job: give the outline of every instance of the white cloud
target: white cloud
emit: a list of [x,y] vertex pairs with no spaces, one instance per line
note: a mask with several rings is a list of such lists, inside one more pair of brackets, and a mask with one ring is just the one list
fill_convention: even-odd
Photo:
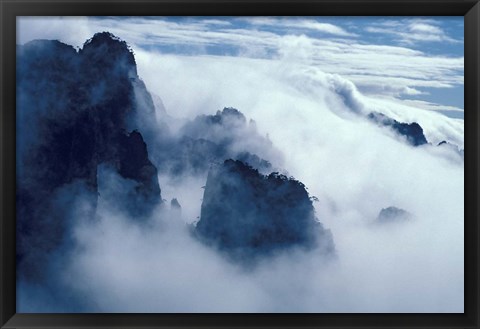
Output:
[[309,30],[328,34],[341,37],[353,37],[358,35],[348,32],[343,28],[339,26],[329,23],[322,23],[311,19],[295,18],[290,17],[286,18],[254,17],[255,18],[241,19],[252,25],[257,26],[265,26],[278,29],[279,28],[283,29],[287,28],[294,31],[297,30]]
[[410,30],[414,32],[418,32],[428,34],[444,35],[444,34],[443,30],[436,26],[430,25],[426,23],[418,22],[412,22],[409,27]]
[[[312,19],[296,18],[291,19],[262,17],[248,18],[232,18],[232,20],[212,19],[201,20],[189,19],[179,22],[158,17],[154,19],[138,18],[108,18],[104,19],[92,18],[29,18],[19,20],[19,32],[18,40],[20,44],[44,34],[78,46],[86,38],[90,37],[94,32],[108,30],[125,40],[137,51],[149,47],[168,46],[191,55],[208,53],[207,48],[213,46],[234,56],[270,59],[282,59],[289,62],[301,63],[328,73],[339,74],[354,82],[364,93],[376,96],[399,96],[420,95],[418,88],[454,88],[463,85],[464,57],[455,57],[435,56],[405,47],[386,45],[365,44],[352,38],[342,39],[316,38],[302,34],[302,29],[317,29],[338,36],[353,36],[348,32],[336,25],[318,22]],[[386,21],[371,27],[370,31],[389,35],[393,33],[409,35],[410,40],[417,38],[442,35],[440,28],[434,25],[435,21],[421,19],[408,20],[406,26],[397,21]],[[239,27],[234,25],[238,21],[247,22],[256,28]],[[274,32],[279,25],[287,29],[288,33],[278,34]]]
[[447,35],[446,31],[435,25],[437,22],[427,19],[406,19],[401,22],[397,22],[396,24],[392,24],[392,22],[385,22],[377,24],[373,24],[372,26],[365,29],[367,32],[391,35],[396,37],[401,43],[407,44],[413,44],[417,42],[438,42],[457,43],[461,43],[462,41],[453,38]]
[[22,44],[29,41],[37,39],[56,39],[76,47],[79,47],[96,32],[96,26],[90,26],[88,18],[82,17],[55,17],[39,16],[37,17],[17,17],[17,43]]
[[[72,262],[66,265],[65,280],[72,280],[79,293],[94,297],[99,310],[107,312],[375,312],[463,312],[464,171],[462,162],[454,161],[446,154],[408,146],[397,137],[351,112],[381,111],[403,122],[419,121],[430,141],[448,140],[463,146],[463,122],[410,106],[399,100],[361,95],[356,86],[369,79],[375,87],[395,84],[402,88],[421,86],[448,86],[462,83],[463,58],[434,57],[407,48],[387,46],[375,46],[327,40],[313,40],[305,36],[273,36],[267,33],[229,30],[217,33],[189,31],[188,25],[173,34],[173,22],[109,22],[114,33],[134,44],[139,73],[149,89],[161,97],[168,113],[178,117],[191,117],[197,114],[211,114],[227,106],[236,107],[248,117],[255,119],[259,131],[266,134],[285,155],[285,170],[304,183],[319,200],[315,205],[318,217],[332,232],[338,252],[338,261],[327,265],[311,255],[284,257],[248,273],[239,270],[177,229],[160,226],[144,231],[127,223],[107,207],[102,208],[103,221],[78,227],[77,238],[82,247]],[[148,51],[139,46],[145,39],[146,29],[156,34],[152,37],[157,43],[178,37],[180,43],[193,42],[198,45],[222,42],[229,36],[236,44],[247,43],[279,48],[281,55],[275,59],[200,55],[178,56]],[[373,223],[380,210],[389,206],[404,208],[415,215],[415,221],[392,227],[378,227]],[[190,219],[199,208],[198,190],[170,185],[164,180],[165,192],[170,197],[176,194]],[[102,31],[101,21],[88,22]],[[188,178],[186,182],[193,185],[200,183]]]
[[[366,111],[379,110],[405,122],[415,118],[423,125],[430,136],[444,137],[454,131],[461,139],[462,123],[436,114],[382,100],[367,98],[348,88],[346,93],[337,86],[350,84],[341,77],[317,72],[315,77],[301,74],[294,66],[257,59],[158,55],[139,51],[137,58],[140,74],[144,74],[147,85],[161,95],[168,112],[181,116],[190,116],[196,113],[212,113],[224,106],[234,106],[256,120],[259,131],[269,134],[271,139],[286,155],[285,167],[291,175],[305,183],[311,194],[319,198],[316,208],[318,217],[333,232],[339,260],[327,265],[313,254],[287,256],[248,272],[241,271],[176,229],[155,228],[144,231],[126,224],[105,207],[104,222],[79,229],[79,240],[83,247],[66,273],[75,278],[75,287],[82,293],[92,293],[101,311],[159,312],[463,312],[463,164],[421,148],[410,147],[382,129],[351,113],[345,103],[345,96],[353,97]],[[417,219],[404,225],[380,227],[373,224],[380,209],[391,205],[403,208],[414,214]],[[198,195],[185,193],[183,199],[198,205]]]

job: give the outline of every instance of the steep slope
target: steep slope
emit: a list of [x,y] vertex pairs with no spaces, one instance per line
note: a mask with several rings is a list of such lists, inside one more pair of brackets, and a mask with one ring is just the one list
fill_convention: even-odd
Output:
[[201,217],[195,228],[195,235],[209,245],[214,246],[234,260],[249,263],[265,256],[270,256],[278,253],[296,248],[307,250],[318,248],[325,254],[334,254],[334,247],[330,232],[324,229],[315,217],[313,205],[303,184],[297,181],[275,173],[265,176],[261,174],[256,170],[240,161],[226,160],[222,165],[212,169],[209,173],[205,189],[201,212]]
[[[17,48],[17,223],[17,259],[20,275],[33,276],[40,272],[44,258],[58,246],[69,243],[66,237],[69,219],[78,199],[82,198],[88,204],[86,216],[91,218],[94,211],[98,194],[97,167],[103,163],[111,164],[123,178],[134,181],[132,214],[140,218],[148,216],[161,201],[161,196],[156,167],[151,163],[141,132],[129,132],[138,126],[139,111],[153,113],[153,103],[137,74],[135,60],[126,43],[107,32],[102,32],[89,39],[78,53],[73,47],[55,41],[41,40],[31,42]],[[141,92],[146,101],[139,107],[135,96]]]

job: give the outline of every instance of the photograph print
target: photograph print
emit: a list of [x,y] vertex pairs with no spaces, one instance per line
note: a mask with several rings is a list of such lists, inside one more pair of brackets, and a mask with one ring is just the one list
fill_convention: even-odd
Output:
[[451,17],[219,17],[24,17],[17,17],[16,86],[16,313],[464,313],[464,17]]

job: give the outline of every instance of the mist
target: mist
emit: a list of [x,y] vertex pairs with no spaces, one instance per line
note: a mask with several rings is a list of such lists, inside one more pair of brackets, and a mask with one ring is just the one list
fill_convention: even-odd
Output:
[[[167,110],[183,109],[181,114],[210,113],[224,106],[233,106],[255,120],[259,131],[267,133],[274,145],[284,152],[284,169],[307,186],[309,193],[320,199],[314,203],[320,221],[332,231],[338,255],[335,265],[313,267],[309,287],[314,287],[311,297],[300,289],[281,300],[305,301],[302,311],[321,312],[463,312],[463,219],[464,179],[463,162],[447,151],[440,151],[428,146],[413,148],[393,134],[366,121],[358,112],[380,111],[403,122],[421,123],[428,141],[434,145],[444,139],[463,147],[463,121],[449,118],[436,113],[361,95],[353,84],[340,77],[304,70],[284,62],[232,58],[147,55],[137,51],[139,70],[149,88],[161,96]],[[415,215],[414,220],[389,227],[377,227],[376,219],[381,209],[395,205]],[[298,284],[306,279],[288,272],[288,258],[283,266],[285,276],[276,272],[282,287]],[[146,65],[157,68],[146,73]]]
[[[444,140],[463,148],[463,121],[395,101],[363,95],[353,82],[339,75],[325,73],[316,67],[290,62],[288,56],[272,59],[203,55],[177,56],[139,49],[134,51],[139,75],[150,92],[160,97],[156,107],[156,121],[152,123],[151,113],[142,114],[141,109],[145,100],[140,93],[135,96],[140,112],[137,122],[151,125],[145,138],[152,163],[159,168],[158,179],[164,202],[153,211],[148,219],[141,221],[118,208],[118,192],[132,190],[132,182],[120,178],[107,166],[98,171],[99,195],[95,218],[90,218],[82,208],[89,195],[76,191],[78,209],[71,209],[71,237],[74,247],[54,257],[47,267],[53,278],[41,287],[22,282],[17,287],[17,312],[172,312],[314,312],[461,313],[464,309],[464,162],[452,150],[436,148],[437,144]],[[207,172],[187,169],[174,175],[168,170],[162,170],[161,158],[155,153],[166,150],[158,141],[165,136],[165,125],[174,121],[179,127],[200,115],[212,115],[227,107],[238,109],[249,120],[255,120],[255,133],[242,130],[232,132],[235,142],[228,145],[229,155],[254,147],[257,155],[273,164],[272,171],[280,171],[302,182],[310,194],[319,200],[314,203],[317,219],[331,232],[335,245],[335,258],[326,258],[316,249],[309,251],[295,249],[264,259],[251,269],[227,259],[215,249],[203,244],[191,234],[192,226],[199,219]],[[371,112],[383,113],[401,122],[419,122],[430,145],[414,147],[390,130],[376,125],[365,118]],[[410,221],[381,224],[376,219],[382,209],[392,206],[400,208],[414,215]],[[169,141],[180,140],[192,131],[179,128],[168,131]],[[181,205],[181,212],[172,213],[169,203],[175,197]],[[60,286],[68,298],[53,293]],[[219,130],[213,139],[230,135]],[[129,199],[123,195],[119,197],[127,208]]]

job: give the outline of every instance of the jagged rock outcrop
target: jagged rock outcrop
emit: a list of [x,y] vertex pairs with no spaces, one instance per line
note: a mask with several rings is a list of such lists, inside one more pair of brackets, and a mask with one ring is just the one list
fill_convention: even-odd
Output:
[[273,168],[271,163],[270,162],[266,160],[261,158],[255,154],[253,154],[249,152],[244,151],[237,154],[234,158],[234,159],[242,162],[258,170],[262,173],[269,172],[271,172]]
[[170,203],[170,211],[171,215],[173,218],[178,220],[181,219],[182,213],[182,208],[180,204],[176,198],[173,198]]
[[445,141],[442,141],[436,145],[439,147],[450,150],[457,154],[463,161],[464,157],[464,150],[459,148],[458,146],[449,142]]
[[176,210],[181,211],[181,206],[177,199],[175,198],[174,197],[171,201],[170,205],[171,209],[175,209]]
[[132,133],[124,135],[124,134],[119,135],[118,146],[118,155],[116,161],[118,173],[124,178],[135,181],[137,185],[131,195],[130,202],[133,203],[131,209],[133,209],[131,215],[139,217],[151,214],[153,209],[162,202],[160,189],[157,176],[157,170],[150,160],[148,156],[147,146],[143,139],[141,134],[135,129]]
[[407,221],[411,220],[414,216],[412,214],[402,209],[396,207],[390,206],[391,207],[384,208],[381,210],[377,218],[377,222],[381,224],[395,223]]
[[239,110],[232,108],[225,108],[221,111],[217,111],[216,115],[200,115],[183,125],[178,134],[179,138],[171,138],[163,143],[158,149],[157,162],[162,165],[159,170],[175,175],[207,173],[212,164],[220,163],[229,158],[240,160],[249,164],[262,172],[271,172],[273,167],[270,159],[277,160],[282,157],[280,152],[274,148],[270,140],[259,134],[254,121],[247,122],[246,118]]
[[233,134],[240,130],[248,129],[246,117],[241,112],[236,109],[227,107],[213,115],[199,115],[192,121],[186,124],[182,129],[184,133],[192,138],[201,138],[214,141],[221,145],[233,143],[236,136]]
[[381,126],[389,127],[398,134],[406,138],[408,143],[414,146],[418,146],[428,144],[427,140],[423,132],[422,128],[419,124],[415,122],[411,123],[402,123],[395,120],[381,113],[376,112],[368,113],[368,118],[372,121]]
[[[75,199],[66,194],[74,192],[90,204],[89,211],[94,211],[98,193],[97,169],[100,164],[107,164],[116,169],[120,176],[133,182],[136,186],[131,199],[134,216],[145,217],[157,205],[161,203],[161,193],[157,178],[157,170],[149,159],[147,147],[139,130],[128,133],[138,127],[139,110],[154,114],[153,102],[143,83],[138,77],[134,57],[126,43],[107,32],[95,34],[78,52],[72,47],[58,41],[38,40],[17,47],[17,153],[17,223],[18,227],[17,242],[17,259],[20,273],[27,276],[39,272],[44,256],[65,242],[67,221],[74,206]],[[147,100],[139,106],[136,97],[140,91]]]
[[206,183],[200,218],[195,228],[195,234],[199,239],[207,244],[215,247],[235,261],[250,263],[261,257],[272,255],[295,248],[310,250],[317,248],[327,254],[334,254],[333,240],[329,231],[324,229],[320,222],[315,218],[314,208],[304,185],[298,181],[286,177],[277,173],[273,173],[267,176],[261,174],[255,169],[239,161],[227,160],[223,164],[210,171]]

